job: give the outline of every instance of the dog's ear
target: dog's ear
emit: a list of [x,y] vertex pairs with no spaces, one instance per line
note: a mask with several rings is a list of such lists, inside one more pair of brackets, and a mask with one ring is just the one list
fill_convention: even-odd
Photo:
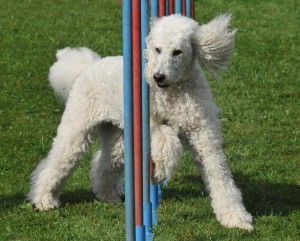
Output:
[[154,49],[153,44],[152,37],[153,33],[153,29],[159,20],[160,19],[156,17],[152,17],[150,23],[150,31],[146,39],[146,48],[143,53],[148,62],[147,61],[146,69],[146,73],[148,77],[147,79],[149,80],[151,79],[153,75],[152,71],[154,70],[155,62],[154,52],[153,49]]
[[218,71],[226,68],[230,61],[234,48],[234,37],[236,30],[231,30],[229,26],[231,16],[226,14],[217,17],[212,20],[206,24],[199,26],[195,32],[192,38],[192,43],[196,51],[196,54],[199,60],[200,64],[204,65],[216,78],[218,75]]
[[148,49],[150,45],[151,47],[151,42],[152,36],[151,38],[152,32],[152,30],[155,26],[159,20],[159,18],[155,17],[151,17],[150,22],[150,31],[146,39],[146,42]]
[[152,16],[150,20],[150,29],[152,29],[156,24],[159,20],[159,18],[155,16]]
[[153,46],[152,45],[152,30],[159,20],[159,18],[155,17],[151,17],[150,22],[150,30],[148,36],[146,38],[146,48],[144,52],[144,56],[149,60],[151,54],[150,52]]

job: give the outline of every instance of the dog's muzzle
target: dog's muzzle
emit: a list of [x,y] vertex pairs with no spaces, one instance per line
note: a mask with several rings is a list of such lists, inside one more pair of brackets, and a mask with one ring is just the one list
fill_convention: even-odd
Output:
[[169,86],[168,84],[164,83],[164,82],[166,78],[166,76],[164,74],[156,73],[153,75],[153,78],[157,84],[159,86],[157,87],[164,88],[165,88]]

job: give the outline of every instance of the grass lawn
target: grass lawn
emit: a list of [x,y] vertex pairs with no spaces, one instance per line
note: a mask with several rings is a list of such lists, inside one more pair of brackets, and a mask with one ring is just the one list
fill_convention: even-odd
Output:
[[[299,110],[300,104],[299,39],[300,9],[295,0],[244,1],[198,0],[196,4],[197,21],[204,22],[223,12],[230,12],[233,16],[232,26],[239,29],[236,41],[236,50],[230,69],[223,76],[223,81],[210,80],[215,98],[222,111],[221,116],[226,144],[225,149],[237,184],[242,190],[246,206],[255,218],[255,230],[251,232],[224,228],[218,224],[213,215],[209,198],[205,192],[203,184],[189,152],[184,153],[182,164],[164,192],[163,201],[159,209],[159,224],[155,230],[155,240],[160,241],[244,240],[259,241],[300,241],[300,161]],[[25,200],[25,195],[28,191],[30,174],[37,164],[48,152],[63,110],[64,106],[54,95],[47,81],[48,70],[55,58],[55,50],[67,46],[87,46],[104,55],[118,55],[122,53],[121,17],[120,0],[81,0],[65,0],[61,1],[37,0],[6,1],[0,0],[0,183],[0,240],[40,241],[73,240],[85,240],[118,241],[125,240],[125,221],[124,204],[115,205],[97,202],[91,192],[89,177],[89,161],[92,151],[88,154],[66,186],[62,195],[62,208],[47,212],[34,211]]]

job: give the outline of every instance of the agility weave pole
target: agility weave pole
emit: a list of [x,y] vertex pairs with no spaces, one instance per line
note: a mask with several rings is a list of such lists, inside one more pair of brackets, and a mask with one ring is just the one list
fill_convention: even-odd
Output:
[[152,231],[153,227],[157,222],[157,216],[156,211],[161,195],[161,185],[156,186],[150,183],[150,125],[149,88],[144,73],[146,62],[143,53],[146,48],[146,44],[145,40],[149,30],[149,12],[151,12],[151,16],[163,16],[175,13],[183,14],[189,17],[194,17],[194,0],[123,0],[123,46],[124,78],[124,125],[125,163],[125,198],[126,220],[126,241],[149,241],[153,240],[153,235]]

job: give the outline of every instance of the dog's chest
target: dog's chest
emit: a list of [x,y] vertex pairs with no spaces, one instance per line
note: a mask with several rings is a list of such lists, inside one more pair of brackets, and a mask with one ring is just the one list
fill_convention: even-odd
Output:
[[151,99],[151,113],[154,119],[161,124],[165,124],[169,125],[174,128],[180,130],[185,130],[189,129],[194,128],[199,125],[199,122],[201,118],[201,107],[197,100],[187,93],[180,95],[153,95]]

